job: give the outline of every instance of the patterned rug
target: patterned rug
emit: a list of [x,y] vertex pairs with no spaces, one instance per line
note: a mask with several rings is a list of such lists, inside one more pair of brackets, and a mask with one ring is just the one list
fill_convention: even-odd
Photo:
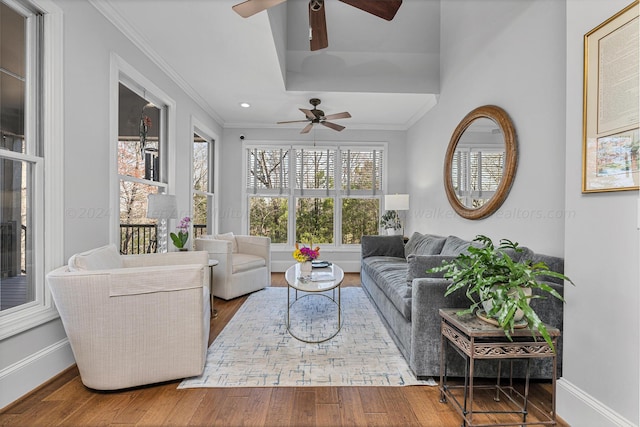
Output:
[[[208,349],[207,359],[204,372],[201,376],[185,379],[177,388],[228,387],[323,386],[386,386],[435,385],[434,381],[421,381],[416,379],[386,330],[363,290],[357,287],[346,287],[341,290],[342,327],[336,336],[322,343],[308,344],[293,338],[286,329],[287,288],[270,287],[251,295]],[[291,328],[295,335],[307,339],[320,339],[332,335],[337,327],[337,307],[331,299],[315,295],[300,297],[290,310]],[[292,290],[290,294],[292,302],[296,294]],[[325,296],[333,296],[330,290]]]

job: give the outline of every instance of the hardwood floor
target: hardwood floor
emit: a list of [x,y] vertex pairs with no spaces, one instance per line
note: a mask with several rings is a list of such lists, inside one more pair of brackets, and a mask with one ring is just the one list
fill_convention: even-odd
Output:
[[[458,427],[462,422],[450,403],[439,403],[439,388],[426,386],[404,387],[333,387],[177,389],[180,380],[115,392],[98,392],[84,388],[75,365],[30,394],[0,411],[0,426],[119,426],[272,426],[276,427],[329,426],[407,426]],[[247,298],[242,297],[231,301],[215,300],[218,317],[211,320],[211,343]],[[549,411],[550,384],[534,383],[531,388],[531,402]],[[495,404],[491,395],[483,394],[475,402],[479,410]],[[359,286],[359,273],[346,274],[344,286]],[[273,273],[272,286],[286,286],[283,274]],[[569,426],[559,421],[559,426]]]

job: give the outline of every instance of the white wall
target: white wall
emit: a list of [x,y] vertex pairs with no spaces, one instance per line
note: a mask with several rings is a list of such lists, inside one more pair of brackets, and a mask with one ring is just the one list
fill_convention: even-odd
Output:
[[[563,2],[554,0],[531,0],[512,2],[501,0],[460,0],[441,3],[441,93],[438,105],[408,131],[408,179],[412,202],[409,225],[410,230],[446,235],[454,234],[464,238],[472,238],[478,234],[485,234],[494,239],[509,238],[542,253],[559,256],[563,255],[564,213],[564,38],[565,18]],[[514,124],[518,141],[519,160],[515,179],[508,198],[497,213],[485,219],[473,221],[461,218],[451,209],[445,194],[443,180],[443,160],[453,131],[466,114],[475,108],[487,104],[497,105],[506,110]]]
[[568,0],[567,4],[566,149],[566,209],[575,213],[574,218],[566,220],[565,241],[565,269],[578,285],[567,289],[564,330],[564,377],[559,384],[558,411],[571,425],[584,427],[639,426],[639,321],[640,250],[638,226],[638,191],[606,193],[581,194],[582,163],[582,104],[583,36],[588,32],[630,4],[630,0]]
[[[190,174],[191,116],[195,117],[207,127],[221,134],[221,127],[94,8],[88,2],[71,0],[54,0],[63,11],[64,35],[64,190],[64,260],[76,252],[107,244],[115,240],[115,236],[109,236],[109,226],[118,214],[118,206],[110,206],[110,185],[115,177],[109,166],[109,140],[110,58],[114,52],[141,73],[176,102],[176,122],[173,132],[177,142],[175,187],[169,190],[177,194],[181,211],[189,209]],[[61,322],[58,319],[2,341],[0,355],[0,409],[74,363]]]
[[[219,232],[247,233],[243,228],[243,218],[246,220],[248,214],[243,207],[244,192],[242,187],[243,159],[241,134],[245,135],[245,142],[250,143],[276,141],[290,143],[313,142],[313,131],[305,135],[300,134],[300,128],[288,128],[247,129],[225,128],[219,154],[223,160],[220,166],[222,181],[219,186],[221,211]],[[349,124],[345,122],[346,129],[341,132],[320,128],[316,132],[316,143],[331,142],[349,143],[353,142],[388,143],[387,162],[388,192],[399,193],[406,191],[405,160],[405,151],[406,131],[369,131],[348,129]],[[331,261],[340,261],[344,271],[360,271],[360,251],[349,251],[341,249],[337,251],[322,250],[322,258]],[[272,271],[284,271],[291,263],[292,246],[284,248],[274,248],[272,255]]]

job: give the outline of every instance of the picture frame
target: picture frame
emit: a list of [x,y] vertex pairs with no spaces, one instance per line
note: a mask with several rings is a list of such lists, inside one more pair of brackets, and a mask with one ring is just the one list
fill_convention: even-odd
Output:
[[634,190],[640,189],[640,142],[639,138],[640,96],[640,82],[639,61],[640,53],[638,0],[637,0],[589,32],[584,37],[583,138],[582,193]]

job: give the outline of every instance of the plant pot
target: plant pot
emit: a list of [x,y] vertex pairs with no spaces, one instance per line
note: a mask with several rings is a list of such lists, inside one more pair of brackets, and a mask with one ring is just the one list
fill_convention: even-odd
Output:
[[[490,311],[493,307],[493,299],[485,299],[483,295],[481,295],[483,309],[487,316]],[[524,316],[524,312],[520,309],[517,309],[514,315],[514,321],[518,322],[522,320]],[[532,294],[532,289],[528,287],[523,287],[522,290],[526,297],[530,297]],[[518,294],[518,289],[512,289],[507,293],[511,297],[516,298]],[[527,303],[530,303],[530,298],[527,298]]]
[[397,235],[401,234],[401,230],[399,229],[390,228],[386,228],[385,230],[387,235]]

